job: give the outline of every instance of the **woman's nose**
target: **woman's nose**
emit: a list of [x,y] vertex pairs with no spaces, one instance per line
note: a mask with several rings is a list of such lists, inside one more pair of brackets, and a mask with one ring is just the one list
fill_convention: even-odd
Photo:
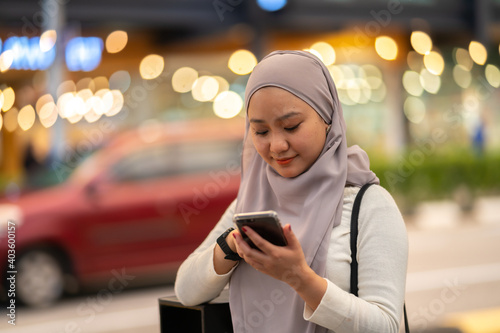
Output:
[[288,150],[289,146],[288,142],[284,136],[280,134],[273,134],[271,140],[270,145],[270,149],[272,153],[278,154],[284,152]]

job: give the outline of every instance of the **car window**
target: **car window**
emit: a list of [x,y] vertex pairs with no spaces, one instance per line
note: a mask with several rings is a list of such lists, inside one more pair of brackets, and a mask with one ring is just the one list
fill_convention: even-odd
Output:
[[116,181],[121,182],[157,178],[182,174],[189,174],[212,170],[223,169],[230,160],[240,164],[241,141],[214,141],[173,144],[151,147],[135,152],[131,153],[120,160],[111,167],[111,177]]

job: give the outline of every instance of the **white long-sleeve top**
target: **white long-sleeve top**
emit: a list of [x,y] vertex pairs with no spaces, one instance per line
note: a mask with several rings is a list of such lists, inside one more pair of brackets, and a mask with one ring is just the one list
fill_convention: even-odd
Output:
[[[353,203],[359,187],[346,187],[344,191],[343,207],[341,224],[333,229],[328,252],[326,270],[327,290],[315,312],[304,303],[304,319],[325,327],[331,332],[337,333],[372,332],[397,333],[402,316],[406,279],[408,252],[408,241],[404,221],[391,195],[382,187],[376,185],[370,187],[365,193],[360,208],[357,247],[359,297],[350,294],[350,265],[351,261],[350,240],[350,222]],[[219,275],[214,271],[213,257],[216,240],[226,229],[233,226],[232,219],[235,207],[234,201],[228,208],[220,220],[205,240],[185,261],[179,269],[175,284],[175,291],[178,298],[184,305],[193,305],[206,302],[218,296],[228,283],[235,268],[225,275]]]

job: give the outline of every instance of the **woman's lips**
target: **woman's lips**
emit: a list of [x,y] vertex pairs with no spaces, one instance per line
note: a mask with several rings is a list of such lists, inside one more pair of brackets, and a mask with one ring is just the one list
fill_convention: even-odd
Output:
[[276,159],[276,162],[280,165],[285,165],[290,163],[295,157],[292,157],[288,158]]

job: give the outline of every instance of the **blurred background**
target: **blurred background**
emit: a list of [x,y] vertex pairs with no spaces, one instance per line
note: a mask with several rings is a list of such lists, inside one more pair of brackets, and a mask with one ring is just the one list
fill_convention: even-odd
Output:
[[[2,302],[10,303],[8,271],[16,271],[16,330],[30,332],[121,332],[158,332],[157,298],[172,293],[171,285],[179,263],[200,243],[237,193],[240,145],[244,119],[243,100],[246,81],[256,63],[269,52],[279,49],[310,50],[326,64],[336,83],[348,130],[348,145],[358,144],[369,153],[373,169],[397,202],[406,220],[410,241],[410,258],[406,301],[411,325],[417,332],[447,326],[463,332],[500,332],[497,321],[500,316],[499,208],[500,200],[500,1],[496,0],[288,0],[173,0],[165,1],[143,0],[0,0],[0,242],[2,254]],[[7,327],[10,310],[3,306],[1,328]],[[15,254],[4,255],[15,238]]]

